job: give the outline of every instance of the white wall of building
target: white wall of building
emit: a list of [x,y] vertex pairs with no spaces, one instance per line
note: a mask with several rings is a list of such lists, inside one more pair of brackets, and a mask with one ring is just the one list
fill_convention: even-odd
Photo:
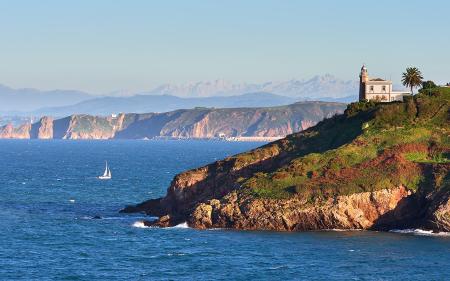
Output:
[[392,84],[387,83],[385,84],[378,84],[366,83],[365,88],[365,93],[368,94],[378,93],[379,94],[383,94],[387,93],[392,92]]
[[366,94],[366,99],[371,100],[375,100],[387,102],[392,101],[402,101],[403,99],[404,94],[402,93],[381,94],[380,93],[368,94],[370,93]]

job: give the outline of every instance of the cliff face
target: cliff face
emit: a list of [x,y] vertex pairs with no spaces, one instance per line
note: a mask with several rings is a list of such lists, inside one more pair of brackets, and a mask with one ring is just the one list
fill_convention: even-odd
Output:
[[26,139],[30,138],[30,133],[31,125],[29,124],[24,124],[18,127],[19,128],[15,128],[10,124],[6,124],[8,125],[2,126],[0,128],[0,138],[7,139]]
[[47,139],[52,139],[53,137],[53,118],[49,117],[43,117],[36,123],[32,124],[31,128],[30,137],[30,138]]
[[117,132],[115,138],[146,138],[161,137],[184,138],[211,138],[223,136],[228,137],[278,137],[283,136],[300,131],[318,122],[327,117],[343,112],[345,105],[336,103],[306,102],[286,106],[267,108],[210,109],[206,108],[198,108],[190,110],[182,110],[161,114],[135,115],[133,118],[135,121],[124,127],[122,131]]
[[[359,193],[346,196],[339,196],[329,199],[321,204],[311,205],[297,197],[284,200],[270,200],[258,199],[254,200],[240,197],[237,192],[233,192],[220,200],[214,199],[198,204],[189,218],[189,224],[196,228],[232,228],[254,230],[263,229],[268,230],[299,231],[323,229],[369,229],[379,224],[378,220],[396,208],[398,204],[412,193],[404,187],[400,186],[394,189]],[[407,207],[404,212],[397,212],[384,222],[391,223],[406,215]]]
[[377,104],[372,102],[350,104],[344,114],[325,120],[313,127],[253,150],[195,169],[181,173],[174,178],[165,197],[149,200],[137,205],[125,208],[122,212],[143,212],[159,217],[158,221],[144,222],[148,225],[168,226],[187,221],[191,227],[202,228],[218,227],[244,229],[261,229],[287,231],[330,229],[372,229],[385,230],[393,228],[419,227],[446,231],[450,230],[450,113],[449,109],[450,91],[439,88],[428,94],[420,94],[401,103]]
[[338,103],[312,102],[304,102],[286,106],[267,108],[247,108],[225,109],[198,108],[190,110],[180,110],[164,113],[132,114],[119,114],[116,118],[85,115],[73,115],[65,118],[54,120],[50,117],[44,117],[29,128],[27,134],[26,127],[17,130],[10,126],[0,128],[0,138],[14,138],[18,137],[25,138],[52,139],[110,139],[114,138],[125,139],[139,139],[160,137],[179,138],[204,138],[227,137],[281,137],[301,130],[311,126],[325,118],[343,112],[345,105]]
[[68,127],[63,138],[66,139],[109,139],[113,137],[115,133],[115,127],[117,124],[117,120],[111,118],[97,117],[86,115],[72,115]]

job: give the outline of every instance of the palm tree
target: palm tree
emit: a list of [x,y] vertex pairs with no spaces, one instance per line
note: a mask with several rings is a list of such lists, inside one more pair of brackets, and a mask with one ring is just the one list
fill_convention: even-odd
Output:
[[404,86],[409,87],[410,87],[412,95],[413,93],[413,88],[421,85],[423,77],[421,72],[418,68],[414,67],[407,67],[405,72],[403,73],[402,77],[402,82]]

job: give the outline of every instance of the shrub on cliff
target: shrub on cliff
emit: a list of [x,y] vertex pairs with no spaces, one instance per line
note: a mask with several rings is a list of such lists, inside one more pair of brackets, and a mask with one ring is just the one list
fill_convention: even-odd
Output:
[[370,109],[374,108],[377,104],[378,103],[372,100],[368,100],[370,101],[362,101],[356,102],[349,104],[347,108],[344,113],[346,116],[350,117],[362,112],[367,111]]
[[431,89],[439,87],[433,82],[434,81],[429,80],[427,81],[422,82],[422,88],[421,90]]
[[383,103],[361,102],[350,104],[344,114],[322,121],[315,127],[287,138],[291,143],[292,148],[291,159],[287,164],[280,165],[271,172],[261,173],[242,181],[244,189],[257,197],[268,198],[285,198],[295,194],[310,201],[361,192],[392,188],[401,185],[416,191],[419,186],[428,180],[423,165],[439,165],[447,163],[450,149],[449,132],[449,115],[450,89],[442,88],[435,88],[430,92],[422,92],[416,96],[405,98],[404,102]]

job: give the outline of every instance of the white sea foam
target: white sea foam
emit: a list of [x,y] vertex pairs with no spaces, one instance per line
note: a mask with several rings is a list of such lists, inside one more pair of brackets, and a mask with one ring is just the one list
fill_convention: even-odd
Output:
[[187,222],[184,222],[182,223],[172,227],[173,228],[189,228],[189,225],[188,227]]
[[132,226],[138,228],[147,228],[149,227],[145,225],[143,221],[138,221],[134,222]]
[[364,230],[360,229],[339,229],[336,228],[332,229],[324,229],[319,231],[323,231],[338,232],[346,232],[353,231],[351,232],[362,231]]
[[74,199],[70,199],[69,201],[70,203],[74,203],[76,201]]
[[280,266],[269,267],[269,270],[275,270],[289,268],[287,265],[278,265]]
[[[132,225],[133,227],[140,228],[151,228],[151,226],[146,226],[144,223],[144,221],[135,221]],[[185,221],[184,223],[182,223],[172,227],[168,227],[165,229],[174,229],[179,228],[184,229],[189,228],[189,227]]]
[[[132,220],[136,219],[143,220],[149,220],[154,219],[154,217],[144,216],[124,216],[118,215],[120,216],[101,216],[102,219],[107,220]],[[101,215],[96,215],[99,216]]]
[[439,236],[450,237],[450,232],[433,232],[432,230],[414,229],[396,229],[388,231],[393,233],[410,234],[420,236]]
[[184,256],[187,254],[185,253],[168,253],[167,256]]

